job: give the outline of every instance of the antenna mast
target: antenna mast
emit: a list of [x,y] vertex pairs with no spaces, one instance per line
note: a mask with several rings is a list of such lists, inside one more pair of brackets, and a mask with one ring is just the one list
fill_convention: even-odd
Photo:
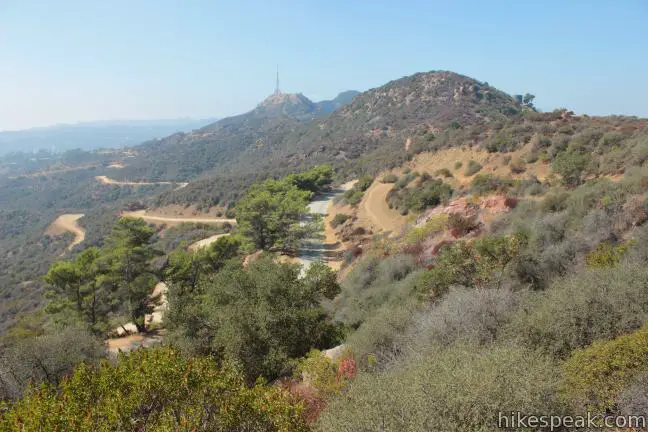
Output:
[[281,94],[279,83],[279,68],[277,64],[276,84],[275,95],[277,95]]

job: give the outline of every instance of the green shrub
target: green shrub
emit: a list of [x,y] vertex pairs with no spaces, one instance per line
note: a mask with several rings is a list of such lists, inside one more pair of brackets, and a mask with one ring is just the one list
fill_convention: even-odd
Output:
[[337,377],[338,368],[335,362],[326,357],[321,351],[314,349],[308,353],[306,357],[300,360],[295,370],[294,375],[297,379],[302,378],[313,386],[319,392],[321,396],[328,397],[340,392],[343,388],[345,384],[343,380],[338,380]]
[[448,218],[448,214],[439,214],[431,217],[424,226],[411,229],[407,234],[404,240],[405,244],[411,244],[423,241],[428,238],[444,230],[446,226]]
[[518,258],[520,251],[525,245],[527,240],[522,234],[514,236],[496,236],[486,237],[473,242],[469,241],[460,241],[444,247],[440,251],[435,261],[434,267],[427,272],[429,285],[426,290],[436,296],[445,294],[451,286],[458,285],[469,287],[483,287],[490,286],[499,287],[503,278],[505,270]]
[[448,217],[447,224],[448,228],[455,237],[461,237],[466,234],[470,231],[477,227],[478,224],[476,216],[469,217],[465,217],[457,213],[450,213]]
[[349,215],[341,213],[339,213],[334,216],[334,218],[330,221],[330,225],[332,228],[336,228],[346,222],[350,217]]
[[613,268],[591,269],[583,270],[572,276],[554,282],[547,291],[534,294],[513,318],[505,333],[529,347],[537,348],[559,358],[566,358],[576,349],[587,346],[597,339],[609,339],[637,329],[648,320],[648,286],[645,281],[648,280],[648,269],[642,264],[626,264]]
[[643,372],[648,372],[648,325],[630,334],[620,336],[615,339],[607,341],[596,341],[586,348],[575,351],[572,355],[564,364],[564,395],[575,408],[600,413],[613,411],[623,389],[633,383],[633,378]]
[[42,383],[57,385],[63,377],[70,374],[78,363],[84,362],[88,364],[97,363],[105,354],[104,342],[99,338],[82,329],[72,327],[68,327],[50,334],[22,339],[5,348],[0,347],[0,400],[11,399],[21,396],[28,382],[37,387]]
[[497,346],[485,348],[462,344],[443,349],[434,350],[418,360],[395,367],[382,374],[361,373],[350,386],[349,391],[333,400],[318,422],[318,429],[324,431],[425,431],[497,431],[497,413],[511,411],[564,413],[564,408],[556,397],[559,380],[555,364],[549,359],[525,348]]
[[414,281],[408,276],[414,271],[416,267],[411,256],[403,254],[398,254],[382,259],[372,257],[361,260],[345,279],[342,283],[342,292],[336,300],[338,307],[336,318],[348,325],[357,325],[363,321],[376,310],[387,303],[398,302],[414,294]]
[[524,157],[523,162],[528,164],[535,163],[537,160],[538,162],[539,154],[537,151],[531,151]]
[[312,348],[330,347],[337,343],[340,337],[340,326],[331,320],[322,305],[324,301],[333,299],[339,292],[335,274],[323,263],[313,263],[302,277],[299,265],[278,263],[266,254],[245,266],[240,260],[228,262],[225,267],[205,282],[204,290],[202,318],[196,328],[190,328],[190,334],[207,335],[209,343],[207,349],[213,353],[236,361],[242,365],[247,379],[252,383],[259,376],[272,380],[292,370],[298,358],[302,357]]
[[590,160],[590,156],[584,153],[570,152],[565,151],[558,154],[553,161],[552,166],[553,171],[561,176],[563,183],[570,185],[578,185],[582,183],[585,171],[586,168]]
[[[345,345],[352,353],[361,370],[383,370],[402,358],[408,347],[408,340],[402,336],[410,326],[413,316],[421,305],[414,297],[405,297],[377,309],[353,332],[348,337]],[[407,277],[408,282],[414,281],[414,277]]]
[[454,164],[454,168],[455,170],[459,170],[462,166],[463,165],[461,161],[456,161]]
[[515,183],[513,180],[496,177],[489,173],[476,174],[471,183],[471,191],[477,195],[485,195],[493,193],[505,194]]
[[407,347],[406,352],[415,352],[422,355],[437,346],[451,344],[457,341],[468,341],[479,344],[486,344],[494,342],[503,327],[508,321],[517,308],[519,301],[518,295],[506,288],[482,290],[460,287],[451,287],[446,295],[415,314],[412,319],[412,324],[402,337],[406,340]]
[[395,188],[402,189],[408,186],[408,185],[415,177],[411,172],[400,177],[396,183],[395,184]]
[[475,174],[481,170],[482,169],[482,165],[473,160],[470,160],[466,169],[464,173],[465,176],[471,176]]
[[398,179],[398,178],[395,174],[391,173],[387,174],[385,174],[382,179],[382,183],[395,183]]
[[558,212],[566,209],[568,204],[569,193],[552,193],[546,196],[542,201],[541,206],[541,210],[546,213],[553,212]]
[[372,184],[374,179],[372,176],[368,175],[363,175],[365,176],[360,177],[357,183],[354,185],[354,189],[355,189],[362,192],[366,191],[371,185]]
[[441,176],[447,178],[453,177],[453,176],[449,169],[445,168],[442,168],[435,171],[435,176]]
[[186,358],[179,352],[171,348],[148,348],[121,355],[116,363],[104,362],[96,369],[84,364],[79,365],[71,376],[58,387],[34,388],[21,400],[0,416],[0,430],[53,431],[172,430],[205,430],[206,423],[211,430],[282,431],[308,431],[302,416],[302,405],[279,387],[260,384],[248,388],[241,373],[232,364],[224,364],[219,368],[213,358]]
[[629,245],[626,243],[617,245],[613,245],[607,242],[605,242],[598,245],[595,250],[591,251],[585,258],[586,264],[590,267],[615,267],[627,253],[629,249]]
[[360,203],[364,195],[364,193],[360,191],[352,189],[344,193],[344,197],[347,203],[352,206],[355,206]]
[[524,162],[519,158],[515,158],[510,162],[509,166],[512,173],[517,174],[523,173],[526,169],[524,165]]
[[448,201],[452,193],[452,189],[449,185],[438,179],[429,178],[428,176],[422,176],[415,188],[392,189],[387,196],[387,201],[391,208],[399,209],[402,214],[407,214],[410,210],[417,211],[422,211],[427,208],[433,207]]

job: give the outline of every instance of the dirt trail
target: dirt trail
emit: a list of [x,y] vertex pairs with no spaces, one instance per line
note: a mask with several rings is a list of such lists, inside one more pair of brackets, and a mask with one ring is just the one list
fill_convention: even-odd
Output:
[[102,175],[103,176],[97,176],[94,178],[100,182],[100,183],[108,185],[134,186],[149,185],[170,185],[177,184],[179,189],[187,186],[189,184],[185,182],[157,181],[159,182],[140,182],[122,181],[118,181]]
[[229,235],[229,233],[220,233],[222,234],[217,234],[207,238],[198,241],[194,243],[189,246],[189,251],[194,252],[209,245],[213,243],[221,237]]
[[387,195],[394,185],[390,183],[383,183],[375,182],[366,192],[359,206],[358,217],[362,225],[367,225],[372,226],[378,230],[390,231],[396,233],[403,227],[407,220],[405,216],[400,215],[397,211],[390,209],[386,199]]
[[228,223],[233,225],[236,224],[236,219],[232,219],[215,217],[170,217],[159,215],[151,215],[146,213],[146,210],[141,210],[137,211],[128,211],[122,212],[122,217],[131,217],[144,219],[146,221],[153,223],[178,224],[187,222],[200,223]]
[[76,236],[72,243],[68,246],[67,251],[72,250],[73,247],[83,242],[85,238],[85,230],[76,223],[85,214],[64,214],[56,218],[50,225],[45,232],[46,235],[55,236],[63,235],[67,232],[71,232]]

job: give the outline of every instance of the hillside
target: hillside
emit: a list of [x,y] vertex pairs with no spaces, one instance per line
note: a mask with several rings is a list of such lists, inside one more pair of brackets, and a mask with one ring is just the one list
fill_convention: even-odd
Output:
[[[203,129],[193,136],[173,136],[162,142],[142,145],[138,150],[148,163],[140,162],[139,166],[149,167],[144,175],[172,178],[179,175],[184,178],[190,175],[186,170],[191,169],[200,180],[182,191],[170,193],[162,197],[160,203],[186,203],[197,198],[205,205],[210,205],[215,196],[219,202],[231,202],[253,180],[266,175],[276,176],[323,163],[330,163],[351,174],[363,171],[375,172],[387,166],[401,163],[407,158],[406,141],[410,142],[410,152],[424,151],[435,136],[456,128],[499,121],[516,116],[522,109],[511,96],[476,80],[450,72],[427,72],[399,79],[360,94],[349,103],[323,118],[308,122],[299,122],[296,118],[283,115],[285,98],[276,100],[271,97],[250,113],[222,120]],[[303,97],[292,94],[291,108],[295,113],[305,109]],[[127,168],[121,175],[132,175]],[[185,167],[181,173],[178,167]]]
[[[0,181],[0,256],[6,257],[1,276],[0,398],[7,408],[0,415],[0,426],[46,421],[46,406],[69,407],[59,429],[103,415],[108,405],[136,388],[147,388],[133,403],[109,408],[131,420],[143,418],[140,409],[154,387],[155,415],[180,404],[189,412],[209,412],[222,396],[207,397],[205,380],[233,371],[239,377],[218,389],[277,393],[265,402],[259,430],[268,430],[266,419],[276,414],[295,425],[279,429],[323,432],[345,430],[498,430],[492,420],[497,411],[621,414],[646,412],[648,353],[648,120],[632,117],[592,117],[561,109],[544,113],[478,81],[449,72],[429,72],[400,79],[358,95],[328,115],[319,116],[336,103],[318,105],[300,94],[273,94],[246,114],[222,120],[193,132],[150,142],[78,169],[70,163]],[[23,393],[26,382],[57,384],[74,369],[78,388],[101,385],[102,404],[65,384],[53,391]],[[105,347],[136,347],[146,346],[94,370],[77,364],[106,358]],[[166,378],[202,365],[194,378],[181,384]],[[186,418],[160,416],[151,421],[187,425]],[[137,376],[139,385],[122,386],[113,376]],[[148,346],[163,340],[171,343],[163,348]]]

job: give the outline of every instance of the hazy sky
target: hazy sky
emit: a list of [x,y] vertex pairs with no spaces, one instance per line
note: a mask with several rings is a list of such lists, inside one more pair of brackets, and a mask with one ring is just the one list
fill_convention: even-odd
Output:
[[273,90],[277,62],[280,66],[283,91],[302,92],[313,100],[329,98],[346,89],[365,90],[415,72],[444,69],[471,76],[511,93],[531,92],[537,96],[536,103],[543,110],[564,107],[591,114],[634,114],[648,117],[648,0],[474,1],[336,1],[278,1],[116,0],[104,1],[0,0],[0,129],[15,129],[41,125],[95,120],[188,117],[221,117],[249,110]]

